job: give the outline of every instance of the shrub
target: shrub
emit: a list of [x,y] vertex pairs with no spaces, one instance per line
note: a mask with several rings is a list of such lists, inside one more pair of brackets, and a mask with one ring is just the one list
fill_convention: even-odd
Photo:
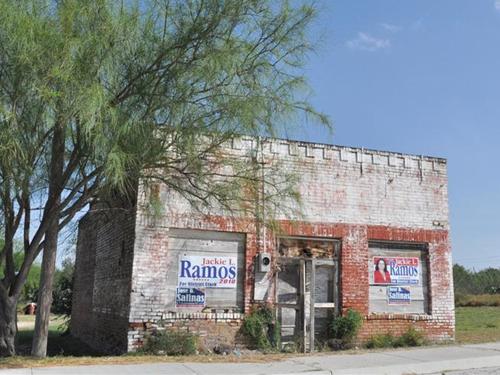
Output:
[[71,314],[73,289],[74,264],[69,258],[62,261],[62,267],[56,270],[54,278],[53,297],[51,309],[52,313],[70,316]]
[[393,335],[389,333],[385,334],[381,334],[373,336],[368,340],[365,344],[366,347],[371,349],[378,348],[385,348],[394,347],[395,345],[395,341],[396,341]]
[[333,319],[330,325],[330,334],[332,339],[341,340],[344,345],[350,344],[356,336],[362,324],[363,319],[360,313],[352,309],[349,309],[345,316],[340,316]]
[[410,327],[403,335],[399,337],[397,341],[398,341],[399,346],[407,347],[420,346],[424,345],[425,341],[423,334],[412,327]]
[[177,356],[182,355],[192,355],[196,353],[197,349],[197,337],[189,332],[165,331],[159,331],[152,334],[147,337],[143,346],[140,350],[140,352],[145,354]]
[[274,311],[268,307],[258,307],[245,317],[241,328],[243,335],[247,338],[250,349],[251,348],[262,350],[279,349],[280,345],[281,332],[279,323],[275,319]]
[[398,337],[395,337],[390,333],[383,334],[372,336],[365,344],[366,347],[371,349],[374,348],[388,348],[407,347],[420,346],[424,344],[425,340],[421,332],[418,331],[411,326],[404,334]]

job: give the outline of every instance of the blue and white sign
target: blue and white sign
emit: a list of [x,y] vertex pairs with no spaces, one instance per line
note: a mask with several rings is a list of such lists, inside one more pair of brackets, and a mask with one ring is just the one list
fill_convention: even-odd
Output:
[[178,288],[236,288],[237,284],[237,258],[229,256],[184,256],[179,259]]
[[176,307],[204,307],[206,302],[205,297],[205,293],[203,290],[196,288],[176,288]]
[[411,292],[409,288],[408,287],[388,286],[387,289],[388,304],[410,304],[411,302]]

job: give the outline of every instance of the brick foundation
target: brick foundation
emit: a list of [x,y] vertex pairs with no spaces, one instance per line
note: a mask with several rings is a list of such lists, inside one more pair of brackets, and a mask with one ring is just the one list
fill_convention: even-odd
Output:
[[192,333],[198,337],[198,343],[200,351],[211,351],[216,346],[221,344],[228,345],[233,347],[243,342],[238,339],[242,320],[242,314],[211,314],[199,313],[197,314],[165,314],[161,321],[154,323],[130,323],[128,332],[129,350],[134,351],[141,347],[144,339],[148,333],[152,333],[157,331],[168,330],[180,331]]

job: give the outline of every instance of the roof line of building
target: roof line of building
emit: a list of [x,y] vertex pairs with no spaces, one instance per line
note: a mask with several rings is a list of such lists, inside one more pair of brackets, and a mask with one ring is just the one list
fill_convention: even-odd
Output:
[[[264,140],[271,143],[274,142],[284,142],[313,147],[317,145],[317,148],[324,148],[326,147],[334,149],[348,149],[354,151],[365,153],[372,153],[405,157],[420,158],[424,158],[428,160],[434,160],[443,163],[447,162],[447,158],[418,154],[406,153],[393,151],[381,150],[353,146],[341,145],[308,141],[298,140],[276,137],[260,137]],[[254,137],[243,136],[241,138],[252,138]]]

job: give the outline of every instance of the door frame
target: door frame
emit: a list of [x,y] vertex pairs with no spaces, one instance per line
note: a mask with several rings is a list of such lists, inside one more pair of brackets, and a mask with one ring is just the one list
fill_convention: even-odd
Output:
[[[281,308],[294,308],[299,315],[301,324],[300,330],[302,346],[304,352],[313,352],[315,349],[315,309],[326,309],[333,310],[334,317],[339,314],[340,290],[340,280],[339,263],[341,248],[341,241],[335,238],[292,236],[280,236],[276,238],[277,249],[279,247],[280,239],[293,239],[313,241],[334,242],[334,256],[331,258],[315,258],[306,256],[296,257],[277,256],[277,264],[278,268],[275,274],[275,279],[274,298],[276,309],[276,319],[279,320],[279,312]],[[299,275],[297,303],[282,303],[278,302],[279,265],[286,263],[298,263],[299,267]],[[334,270],[332,297],[333,302],[321,303],[314,302],[315,292],[316,266],[323,265],[332,266]],[[309,281],[309,319],[307,319],[306,311],[306,285]],[[312,272],[307,272],[308,268]]]

